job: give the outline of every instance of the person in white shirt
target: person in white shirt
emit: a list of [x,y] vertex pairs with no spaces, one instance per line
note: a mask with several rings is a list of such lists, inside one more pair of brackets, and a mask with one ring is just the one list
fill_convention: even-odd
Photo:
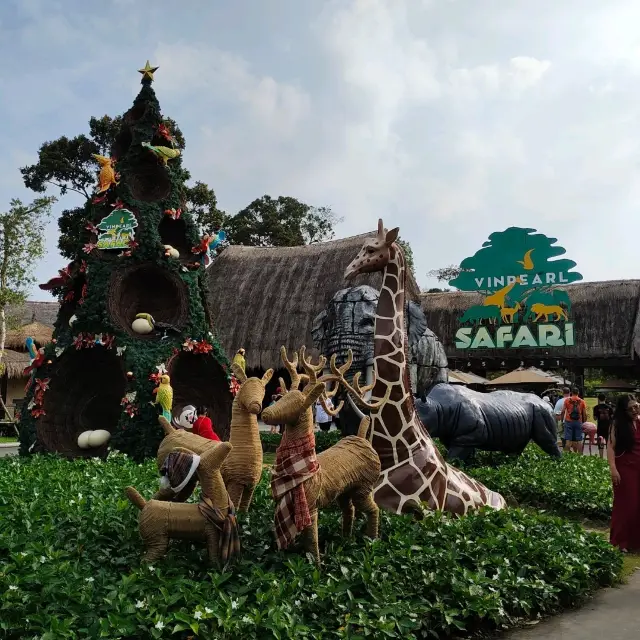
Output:
[[[332,423],[332,417],[326,411],[321,401],[319,399],[316,403],[316,421],[321,431],[329,431],[331,427]],[[325,401],[327,407],[331,410],[333,409],[333,405],[331,399],[327,398]]]
[[564,424],[562,420],[562,415],[566,399],[570,397],[570,390],[568,387],[564,387],[562,391],[563,391],[563,396],[557,400],[554,409],[554,413],[556,420],[558,423],[558,429],[563,441],[563,447],[564,445]]

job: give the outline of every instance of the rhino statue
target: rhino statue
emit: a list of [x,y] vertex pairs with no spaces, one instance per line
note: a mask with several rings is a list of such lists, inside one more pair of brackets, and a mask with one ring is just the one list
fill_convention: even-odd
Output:
[[[375,315],[380,292],[370,286],[362,285],[340,290],[333,296],[326,309],[314,319],[312,330],[314,346],[328,358],[335,354],[338,364],[344,363],[349,349],[354,353],[350,377],[360,370],[362,380],[366,379],[367,371],[373,363]],[[410,377],[413,393],[424,396],[434,384],[448,381],[448,363],[444,349],[438,338],[427,326],[425,314],[417,303],[411,302],[407,305],[406,314],[409,351],[408,356]],[[356,432],[361,419],[353,410],[349,403],[345,401],[345,406],[339,417],[344,433]]]

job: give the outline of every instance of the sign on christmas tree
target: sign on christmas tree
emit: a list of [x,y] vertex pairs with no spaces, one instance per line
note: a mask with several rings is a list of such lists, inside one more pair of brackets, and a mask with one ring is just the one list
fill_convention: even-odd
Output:
[[97,241],[97,249],[125,249],[129,247],[129,243],[134,239],[135,229],[139,224],[133,212],[124,208],[120,208],[113,211],[102,220],[97,226],[100,232]]

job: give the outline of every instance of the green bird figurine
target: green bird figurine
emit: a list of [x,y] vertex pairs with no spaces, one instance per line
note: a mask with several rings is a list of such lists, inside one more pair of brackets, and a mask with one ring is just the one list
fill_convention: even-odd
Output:
[[156,155],[163,163],[165,165],[167,164],[168,160],[177,158],[180,154],[180,150],[167,147],[163,146],[154,146],[147,142],[143,142],[142,146],[148,149]]

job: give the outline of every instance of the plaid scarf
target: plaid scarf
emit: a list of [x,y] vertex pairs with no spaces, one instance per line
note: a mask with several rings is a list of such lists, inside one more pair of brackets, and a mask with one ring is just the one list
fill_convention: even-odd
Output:
[[200,461],[200,456],[192,453],[173,451],[167,455],[160,472],[161,476],[160,484],[161,488],[166,488],[171,487],[174,493],[178,493],[186,486],[193,476],[197,469]]
[[283,549],[288,547],[300,531],[311,525],[311,519],[305,493],[302,484],[316,473],[319,467],[316,457],[315,446],[315,437],[312,431],[308,436],[292,440],[286,439],[286,432],[276,453],[276,461],[271,483],[272,494],[274,499],[278,501],[275,514],[275,530],[278,548]]
[[233,505],[230,500],[226,517],[221,510],[213,506],[212,502],[208,497],[203,496],[199,505],[199,509],[204,518],[219,529],[221,533],[219,540],[219,552],[222,565],[226,566],[231,559],[240,554],[241,548],[235,512]]

